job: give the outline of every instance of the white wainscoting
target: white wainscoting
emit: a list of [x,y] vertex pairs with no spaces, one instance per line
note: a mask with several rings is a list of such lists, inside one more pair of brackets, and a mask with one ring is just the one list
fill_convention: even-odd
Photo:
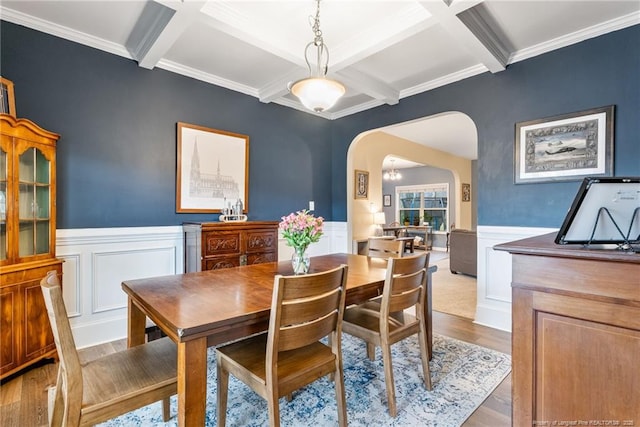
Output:
[[[182,273],[184,266],[184,250],[182,226],[169,226],[164,227],[140,227],[97,229],[73,229],[57,231],[57,256],[63,260],[63,292],[77,347],[82,348],[126,337],[127,309],[127,300],[120,283],[125,280]],[[557,229],[481,226],[477,228],[478,242],[478,262],[476,323],[507,331],[511,331],[511,254],[493,250],[493,245],[555,231]],[[347,239],[347,222],[326,222],[324,228],[324,233],[320,241],[310,246],[309,252],[311,256],[340,252],[347,253],[351,251]],[[279,261],[290,259],[293,251],[280,236],[278,244]]]
[[127,337],[127,298],[121,287],[122,281],[140,278],[183,273],[183,235],[181,226],[169,226],[167,227],[145,227],[57,230],[56,243],[56,257],[63,259],[63,294],[77,346],[82,348]]
[[511,255],[506,252],[493,250],[494,245],[557,231],[557,229],[541,228],[477,226],[477,303],[475,323],[511,332],[511,294],[512,266]]
[[[83,348],[127,337],[127,298],[121,287],[121,281],[150,277],[183,273],[184,269],[184,248],[182,226],[168,226],[164,227],[141,227],[57,230],[57,239],[56,251],[57,257],[63,259],[63,293],[77,347]],[[324,228],[324,233],[320,241],[310,246],[309,251],[310,256],[339,252],[348,252],[346,223],[326,222]],[[279,260],[291,259],[292,249],[286,245],[286,241],[280,237],[278,246]]]

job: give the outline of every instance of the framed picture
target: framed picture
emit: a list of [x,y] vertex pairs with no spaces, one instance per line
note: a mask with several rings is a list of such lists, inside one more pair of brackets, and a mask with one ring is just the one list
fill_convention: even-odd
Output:
[[390,207],[391,205],[391,194],[384,194],[383,197],[383,207]]
[[355,170],[355,182],[354,195],[355,199],[368,199],[369,175],[368,171]]
[[249,136],[178,122],[177,127],[177,179],[176,212],[191,213],[220,212],[230,204],[234,206],[239,198],[243,204],[243,213],[247,213],[249,203],[248,194]]
[[14,87],[13,82],[7,79],[0,77],[0,113],[7,114],[16,117],[15,99],[14,92]]
[[537,120],[516,123],[515,136],[515,184],[553,181],[580,180],[587,176],[613,176],[613,149],[614,105]]
[[464,202],[469,202],[471,198],[471,193],[470,184],[466,183],[462,183],[461,188],[461,200]]

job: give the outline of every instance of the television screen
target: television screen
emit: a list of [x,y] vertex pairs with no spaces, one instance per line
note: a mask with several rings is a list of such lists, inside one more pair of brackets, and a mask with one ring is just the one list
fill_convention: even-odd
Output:
[[634,245],[640,244],[640,177],[587,177],[583,181],[556,237],[555,244],[611,245],[624,249],[632,249]]

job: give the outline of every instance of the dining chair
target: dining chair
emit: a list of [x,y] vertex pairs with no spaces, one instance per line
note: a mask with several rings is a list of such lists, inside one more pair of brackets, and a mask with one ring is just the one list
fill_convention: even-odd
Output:
[[367,255],[370,257],[386,258],[393,257],[402,257],[404,253],[404,242],[392,239],[368,238],[368,251]]
[[49,271],[40,283],[59,358],[59,365],[56,385],[48,389],[48,416],[49,426],[90,426],[161,400],[163,401],[163,421],[169,421],[169,397],[177,393],[177,347],[169,338],[164,338],[118,352],[84,363],[80,362],[64,303],[59,280],[56,271]]
[[[348,267],[343,265],[337,268],[320,273],[295,276],[275,275],[269,326],[267,332],[217,348],[217,414],[218,426],[225,426],[228,390],[229,372],[245,383],[267,401],[269,426],[279,426],[279,398],[290,394],[294,391],[326,375],[331,375],[335,386],[339,426],[347,426],[341,344],[341,326],[344,309],[347,273]],[[328,345],[319,340],[328,336]]]
[[[364,340],[367,345],[367,355],[370,360],[375,360],[375,346],[381,347],[384,370],[388,409],[391,416],[395,417],[397,413],[391,353],[391,345],[417,333],[418,337],[425,386],[430,391],[432,387],[428,359],[427,338],[425,312],[427,271],[430,253],[426,253],[400,258],[389,258],[385,281],[381,299],[371,300],[363,304],[347,308],[344,315],[343,332]],[[415,316],[404,310],[415,308]]]

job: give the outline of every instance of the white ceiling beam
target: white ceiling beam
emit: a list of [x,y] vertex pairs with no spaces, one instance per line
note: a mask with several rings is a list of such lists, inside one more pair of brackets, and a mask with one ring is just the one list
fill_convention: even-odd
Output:
[[165,5],[150,1],[145,7],[126,45],[138,62],[141,68],[153,69],[184,31],[192,24],[199,19],[200,10],[205,2],[201,1],[192,1],[188,2],[164,2]]
[[470,53],[484,65],[493,73],[499,72],[505,70],[508,58],[508,54],[499,39],[486,23],[482,19],[479,14],[470,9],[466,9],[460,16],[464,16],[464,22],[447,4],[442,1],[430,1],[419,3],[437,19],[444,30],[448,32],[450,36],[468,49]]
[[345,84],[349,87],[390,105],[396,105],[399,101],[399,91],[368,75],[353,68],[348,68],[337,72],[338,80]]

